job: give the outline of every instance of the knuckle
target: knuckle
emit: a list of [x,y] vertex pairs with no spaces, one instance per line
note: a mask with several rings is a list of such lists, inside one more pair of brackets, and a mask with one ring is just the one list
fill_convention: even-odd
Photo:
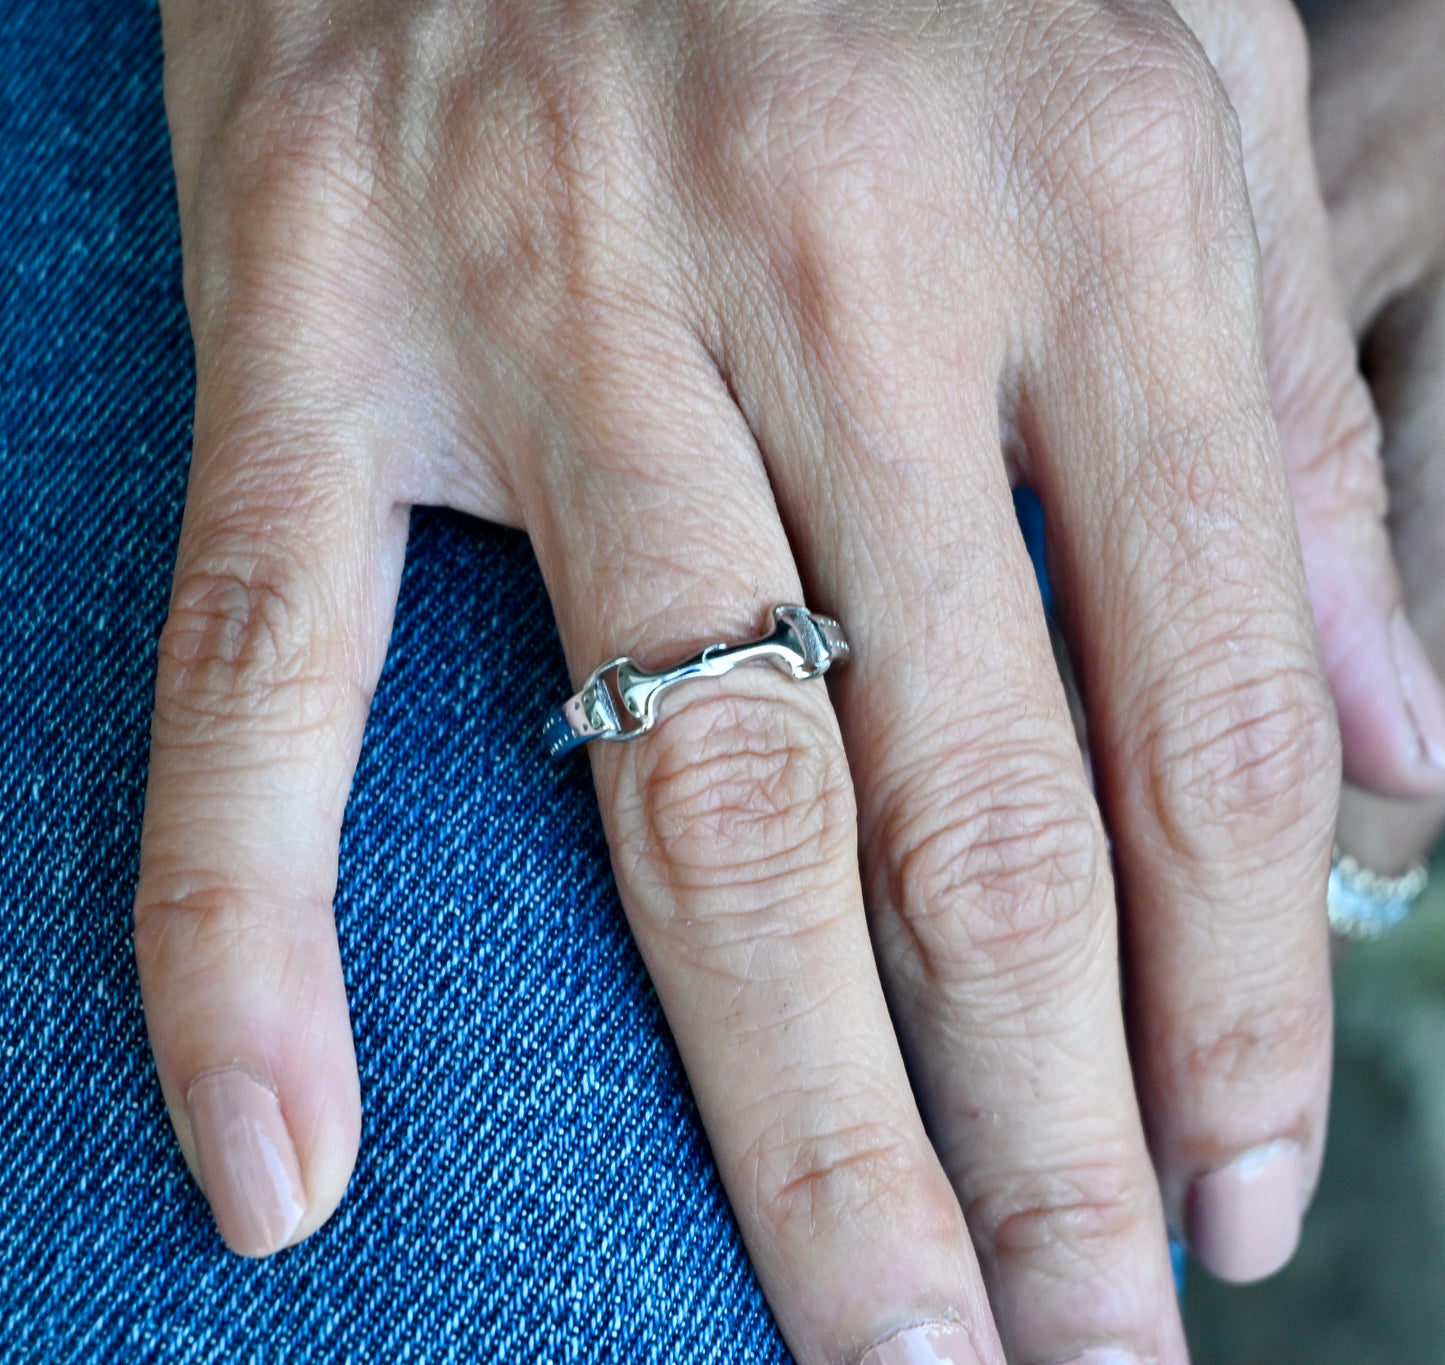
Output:
[[999,1266],[1045,1258],[1057,1274],[1078,1271],[1084,1275],[1119,1264],[1118,1243],[1136,1237],[1152,1218],[1158,1200],[1136,1171],[1120,1159],[1072,1166],[1054,1171],[1035,1170],[997,1184],[987,1193],[970,1202],[964,1215],[983,1256]]
[[1098,930],[1089,911],[1105,864],[1104,837],[1088,793],[1059,756],[1042,749],[1015,748],[1005,752],[985,747],[937,767],[948,779],[947,795],[922,797],[916,791],[897,804],[901,813],[886,822],[890,858],[886,904],[902,922],[924,971],[943,982],[964,981],[1005,964],[1015,971],[1029,964],[1041,967],[1083,950]]
[[752,889],[756,894],[740,898],[742,904],[770,903],[801,883],[837,875],[836,867],[850,858],[854,818],[852,789],[838,736],[821,711],[779,697],[764,702],[730,695],[693,698],[652,735],[638,758],[634,791],[644,854],[673,888],[689,892]]
[[[898,167],[897,153],[910,125],[903,69],[881,46],[869,41],[851,43],[820,30],[802,52],[792,42],[758,58],[756,82],[738,95],[744,102],[739,126],[747,130],[750,170],[765,177],[759,190],[792,193],[820,204],[843,208],[868,199],[891,168]],[[910,66],[914,97],[912,126],[916,126],[919,69]]]
[[918,230],[941,211],[956,214],[966,186],[956,174],[946,174],[948,208],[941,210],[939,138],[930,128],[930,101],[919,88],[928,75],[915,65],[906,72],[880,45],[841,46],[835,35],[820,33],[807,58],[764,59],[739,124],[745,132],[720,144],[725,163],[709,171],[711,182],[726,187],[718,207],[721,220],[740,225],[757,269],[770,273],[798,323],[823,348],[862,317],[875,316],[894,285],[882,275],[901,256],[922,271],[937,233]]
[[1161,179],[1193,179],[1199,175],[1201,158],[1214,151],[1230,130],[1229,105],[1205,56],[1193,45],[1161,32],[1151,32],[1146,42],[1130,44],[1117,79],[1099,103],[1095,126],[1090,131],[1108,166],[1115,157],[1131,160],[1142,171],[1157,169]]
[[270,538],[242,536],[238,545],[231,532],[194,554],[179,575],[158,646],[156,721],[168,727],[169,737],[201,742],[218,738],[239,722],[255,733],[274,727],[280,734],[297,735],[331,727],[358,701],[354,672],[332,641],[321,590],[294,556]]
[[388,91],[388,62],[354,38],[346,45],[318,45],[276,61],[254,63],[234,95],[227,123],[208,149],[186,211],[203,219],[198,251],[187,250],[187,297],[202,328],[273,324],[280,336],[295,338],[299,326],[339,341],[347,330],[341,321],[377,293],[394,310],[400,285],[395,247],[402,207],[395,197],[397,149],[388,130],[395,93]]
[[741,1157],[738,1187],[749,1192],[756,1217],[767,1235],[784,1246],[795,1245],[868,1217],[871,1212],[886,1212],[890,1222],[916,1210],[920,1233],[946,1221],[946,1210],[933,1207],[942,1201],[912,1146],[893,1128],[875,1121],[861,1121],[801,1135],[771,1123]]
[[1152,815],[1172,848],[1188,861],[1204,864],[1240,857],[1276,860],[1328,840],[1333,825],[1340,766],[1340,745],[1332,704],[1314,660],[1301,659],[1239,676],[1230,641],[1220,662],[1191,670],[1195,694],[1176,705],[1155,708],[1162,720],[1146,735],[1144,764]]
[[1096,239],[1099,225],[1112,228],[1102,243],[1105,252],[1133,254],[1159,238],[1235,227],[1248,210],[1240,170],[1238,121],[1210,63],[1180,24],[1101,5],[1089,33],[1063,62],[1067,75],[1043,95],[1045,117],[1037,124],[1045,175],[1058,203],[1094,228],[1087,240]]
[[[263,927],[255,900],[220,878],[176,875],[159,876],[149,867],[137,894],[134,910],[133,941],[143,963],[179,964],[182,970],[200,969],[203,958],[213,957],[216,947],[250,938]],[[213,945],[206,953],[200,951],[201,943]]]
[[331,932],[331,898],[328,892],[290,882],[283,897],[258,882],[197,868],[171,851],[158,851],[153,842],[146,850],[133,912],[132,943],[145,981],[163,979],[169,988],[184,987],[191,981],[211,986],[243,966],[267,981],[283,979],[294,955],[307,954],[318,933]]
[[1168,1051],[1170,1089],[1197,1092],[1200,1088],[1265,1090],[1277,1088],[1285,1077],[1315,1074],[1328,1063],[1333,1015],[1327,991],[1301,988],[1284,992],[1260,982],[1233,1011],[1222,1011],[1217,1003],[1183,1016]]
[[[854,235],[837,224],[878,223],[908,164],[906,125],[890,82],[856,79],[838,88],[829,88],[825,96],[816,96],[810,88],[785,103],[788,111],[773,134],[769,165],[775,181],[804,207],[804,223],[820,236],[831,227],[830,238]],[[836,83],[826,78],[818,83],[831,87]]]
[[[220,167],[237,177],[229,188],[245,197],[245,203],[254,209],[287,206],[314,218],[319,210],[339,210],[370,201],[379,183],[386,147],[389,64],[383,52],[356,33],[299,44],[295,52],[251,66],[234,102],[234,114],[226,129]],[[296,226],[304,225],[301,213],[296,213]]]
[[[650,144],[631,135],[628,123],[630,88],[613,70],[606,54],[598,53],[585,57],[575,54],[565,71],[535,75],[536,84],[525,95],[478,99],[475,91],[463,85],[453,91],[443,124],[448,131],[440,166],[444,184],[470,205],[485,197],[504,210],[500,218],[529,227],[527,241],[548,258],[594,247],[629,222],[653,162]],[[541,234],[555,233],[560,240],[549,246]]]

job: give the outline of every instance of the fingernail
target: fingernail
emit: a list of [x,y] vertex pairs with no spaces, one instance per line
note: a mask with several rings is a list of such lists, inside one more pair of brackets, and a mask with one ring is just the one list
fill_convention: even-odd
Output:
[[1302,1216],[1302,1155],[1295,1143],[1276,1143],[1246,1153],[1227,1166],[1196,1179],[1190,1191],[1187,1219],[1190,1247],[1196,1257],[1216,1277],[1236,1284],[1263,1279],[1281,1269],[1290,1259],[1298,1243]]
[[859,1365],[980,1365],[980,1360],[965,1329],[958,1323],[932,1323],[908,1328],[888,1338],[869,1349],[862,1358]]
[[283,1246],[297,1227],[305,1208],[304,1189],[296,1153],[275,1093],[241,1070],[230,1069],[199,1076],[187,1092],[187,1104],[203,1186],[221,1235],[232,1251],[244,1256],[266,1256]]
[[1445,691],[1416,633],[1401,609],[1397,609],[1391,618],[1389,631],[1392,654],[1403,705],[1414,729],[1422,758],[1438,769],[1445,770]]

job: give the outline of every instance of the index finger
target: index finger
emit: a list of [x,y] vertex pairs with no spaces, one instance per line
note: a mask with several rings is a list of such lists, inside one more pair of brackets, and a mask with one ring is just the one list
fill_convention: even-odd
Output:
[[406,536],[406,512],[384,503],[369,472],[364,428],[339,411],[313,427],[250,409],[258,393],[219,367],[202,371],[192,474],[169,614],[161,638],[134,931],[148,1030],[172,1124],[227,1243],[241,1255],[264,1255],[305,1236],[324,1221],[343,1193],[357,1152],[359,1105],[355,1063],[332,912],[340,825],[371,696],[383,659]]

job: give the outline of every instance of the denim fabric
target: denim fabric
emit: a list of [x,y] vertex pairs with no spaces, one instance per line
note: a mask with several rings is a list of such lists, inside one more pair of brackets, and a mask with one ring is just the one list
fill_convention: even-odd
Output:
[[1041,501],[1033,490],[1024,487],[1014,489],[1013,498],[1015,513],[1039,586],[1045,612],[1052,617],[1055,611],[1054,593],[1047,570],[1045,536],[1045,516]]
[[[449,514],[418,512],[391,653],[378,692],[343,837],[337,917],[359,1055],[365,1117],[359,1165],[340,1213],[310,1241],[263,1264],[240,1261],[223,1250],[171,1136],[147,1049],[129,937],[154,659],[183,499],[192,375],[163,112],[157,11],[142,0],[12,0],[0,10],[0,611],[0,895],[4,1036],[0,1043],[0,1361],[474,1361],[779,1362],[787,1358],[745,1259],[667,1033],[616,903],[585,764],[549,765],[535,743],[545,701],[565,695],[567,681],[539,577],[525,540]],[[503,700],[536,694],[536,712],[515,716]]]

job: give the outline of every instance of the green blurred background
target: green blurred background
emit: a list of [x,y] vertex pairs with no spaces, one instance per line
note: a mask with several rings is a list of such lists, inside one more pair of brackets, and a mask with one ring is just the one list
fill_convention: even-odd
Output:
[[1411,922],[1389,939],[1352,949],[1337,966],[1337,1057],[1328,1150],[1319,1193],[1306,1221],[1299,1255],[1286,1271],[1263,1285],[1242,1289],[1217,1284],[1192,1266],[1186,1293],[1186,1315],[1195,1365],[1445,1365],[1445,856],[1437,850],[1430,884]]

